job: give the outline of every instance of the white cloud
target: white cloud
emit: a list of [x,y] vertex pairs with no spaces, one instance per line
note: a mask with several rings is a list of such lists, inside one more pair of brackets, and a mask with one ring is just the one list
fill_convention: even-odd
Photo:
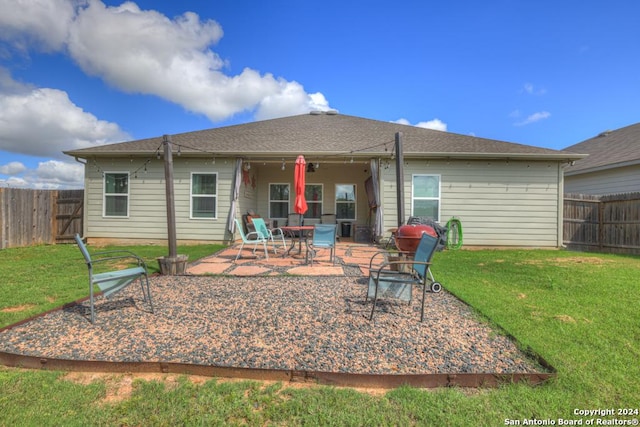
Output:
[[300,83],[279,78],[246,67],[239,75],[227,75],[224,71],[227,63],[209,48],[219,42],[223,35],[222,26],[213,20],[201,20],[197,14],[190,11],[172,19],[154,10],[141,10],[134,2],[125,2],[116,7],[107,6],[99,0],[24,0],[16,7],[13,0],[0,0],[3,12],[0,22],[0,38],[14,42],[14,47],[21,44],[26,49],[35,42],[40,47],[69,54],[85,73],[99,77],[111,85],[125,92],[154,95],[182,106],[189,111],[205,115],[213,121],[220,121],[242,112],[255,112],[257,118],[269,118],[307,112],[316,109],[327,110],[330,106],[322,93],[307,94]]
[[56,51],[62,49],[67,39],[68,29],[75,15],[74,4],[79,2],[75,0],[30,0],[17,2],[13,0],[0,0],[0,28],[2,28],[2,38],[10,42],[14,48],[24,52],[31,46],[43,51]]
[[209,48],[223,37],[222,27],[213,20],[201,21],[196,13],[188,12],[172,20],[153,10],[142,10],[134,3],[128,2],[116,7],[107,7],[101,1],[91,0],[87,7],[78,9],[77,17],[70,29],[68,46],[70,55],[86,73],[98,76],[122,91],[155,95],[180,105],[190,111],[203,114],[213,121],[223,120],[237,113],[256,110],[257,118],[268,118],[306,112],[317,107],[316,98],[323,97],[319,105],[328,110],[328,104],[321,94],[308,95],[299,83],[276,78],[269,73],[262,75],[257,71],[246,67],[239,75],[229,76],[224,73],[225,61]]
[[520,126],[527,125],[533,123],[549,118],[551,115],[549,112],[545,111],[540,111],[542,112],[537,112],[528,116],[527,118],[522,121],[516,123],[513,125]]
[[39,188],[44,189],[83,188],[84,170],[84,166],[78,163],[53,160],[39,162],[35,169],[30,169],[20,162],[12,162],[6,165],[0,167],[0,174],[7,175],[7,178],[0,179],[0,186],[9,187]]
[[[413,126],[429,129],[443,131],[447,131],[447,124],[443,122],[440,119],[436,118],[432,120],[419,122]],[[406,125],[412,125],[407,119],[401,118],[393,122],[396,123]]]
[[23,178],[15,177],[14,178],[13,176],[6,179],[0,179],[0,187],[26,188],[30,187],[29,183],[24,179]]
[[0,174],[6,175],[10,175],[19,174],[23,172],[27,169],[25,165],[20,162],[14,161],[4,165],[0,165]]
[[72,163],[53,160],[42,162],[39,163],[35,173],[40,181],[45,181],[51,183],[65,185],[82,185],[84,174],[84,166],[78,163]]
[[[43,157],[63,158],[62,151],[123,140],[128,138],[127,134],[121,130],[117,124],[97,119],[94,115],[86,112],[71,101],[66,93],[57,89],[43,88],[34,88],[12,81],[5,76],[0,82],[0,149],[7,151]],[[6,87],[10,87],[10,90],[2,91]]]
[[301,85],[296,82],[286,82],[282,80],[278,82],[281,86],[281,90],[271,95],[269,95],[260,101],[256,114],[256,119],[261,120],[291,115],[302,114],[314,110],[328,110],[329,106],[327,101],[322,93],[307,94]]

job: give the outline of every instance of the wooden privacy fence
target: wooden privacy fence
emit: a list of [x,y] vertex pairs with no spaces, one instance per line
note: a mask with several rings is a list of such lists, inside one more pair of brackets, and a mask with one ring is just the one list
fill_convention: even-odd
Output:
[[72,242],[75,233],[82,233],[82,226],[84,190],[42,190],[7,188],[0,188],[0,249],[35,245],[40,244],[51,244],[59,242]]
[[597,196],[574,194],[566,194],[564,200],[564,215],[563,240],[565,245],[571,249],[628,254],[640,254],[640,193],[628,193],[604,196]]

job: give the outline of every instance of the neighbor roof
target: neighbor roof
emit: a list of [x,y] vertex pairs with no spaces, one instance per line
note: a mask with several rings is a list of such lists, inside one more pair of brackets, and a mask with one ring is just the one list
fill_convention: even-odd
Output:
[[589,154],[587,158],[575,162],[575,165],[566,169],[566,174],[571,175],[618,167],[640,164],[640,122],[617,130],[603,132],[597,136],[566,148],[565,151],[584,153]]
[[[269,158],[302,154],[320,156],[345,154],[355,157],[390,155],[394,147],[396,132],[402,132],[403,150],[405,157],[498,158],[550,159],[571,161],[583,158],[579,154],[446,132],[328,112],[314,112],[307,114],[171,135],[174,151],[180,146],[182,155],[220,155]],[[64,154],[82,158],[113,156],[133,156],[154,154],[161,146],[164,137],[152,138],[68,151]]]

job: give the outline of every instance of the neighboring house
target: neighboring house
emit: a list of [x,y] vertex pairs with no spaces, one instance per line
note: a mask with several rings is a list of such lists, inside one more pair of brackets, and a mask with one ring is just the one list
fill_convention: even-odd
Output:
[[640,123],[616,130],[603,132],[597,136],[566,148],[566,151],[589,154],[586,158],[577,161],[565,170],[565,192],[595,195],[601,195],[634,192],[640,191]]
[[[562,245],[563,178],[565,165],[584,156],[571,153],[349,116],[331,112],[308,114],[172,135],[177,237],[179,241],[232,241],[230,215],[238,218],[250,209],[283,225],[294,204],[294,162],[299,154],[312,164],[306,175],[306,194],[309,207],[304,223],[318,222],[321,214],[336,213],[340,222],[350,222],[355,227],[371,226],[381,235],[389,236],[391,228],[398,226],[397,209],[395,143],[396,133],[402,132],[404,223],[411,216],[431,217],[443,224],[455,216],[462,221],[465,245],[558,247]],[[163,150],[163,137],[158,137],[64,152],[85,164],[85,185],[84,236],[91,240],[137,240],[141,242],[166,241],[167,234]],[[370,209],[370,201],[377,197],[380,207]]]

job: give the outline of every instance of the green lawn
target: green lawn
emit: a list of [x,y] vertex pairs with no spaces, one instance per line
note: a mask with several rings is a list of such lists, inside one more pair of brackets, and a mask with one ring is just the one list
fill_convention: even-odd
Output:
[[[63,373],[0,368],[0,425],[355,425],[508,425],[511,421],[544,420],[575,419],[583,423],[614,418],[623,420],[640,419],[640,415],[588,416],[574,411],[606,409],[640,411],[640,258],[546,250],[462,251],[437,252],[433,272],[445,288],[474,307],[479,314],[514,336],[525,346],[530,346],[558,370],[557,378],[540,386],[513,384],[494,389],[473,390],[453,389],[423,390],[405,387],[383,393],[374,394],[323,386],[297,388],[251,381],[230,382],[216,379],[195,383],[183,377],[176,381],[136,380],[130,395],[123,399],[109,399],[114,379],[98,379],[88,385],[66,380]],[[86,270],[75,245],[0,250],[0,325],[5,325],[87,295]],[[150,260],[150,265],[157,269],[155,257],[165,255],[166,248],[146,246],[129,248]],[[179,253],[189,253],[191,261],[214,251],[211,246],[180,247]]]

